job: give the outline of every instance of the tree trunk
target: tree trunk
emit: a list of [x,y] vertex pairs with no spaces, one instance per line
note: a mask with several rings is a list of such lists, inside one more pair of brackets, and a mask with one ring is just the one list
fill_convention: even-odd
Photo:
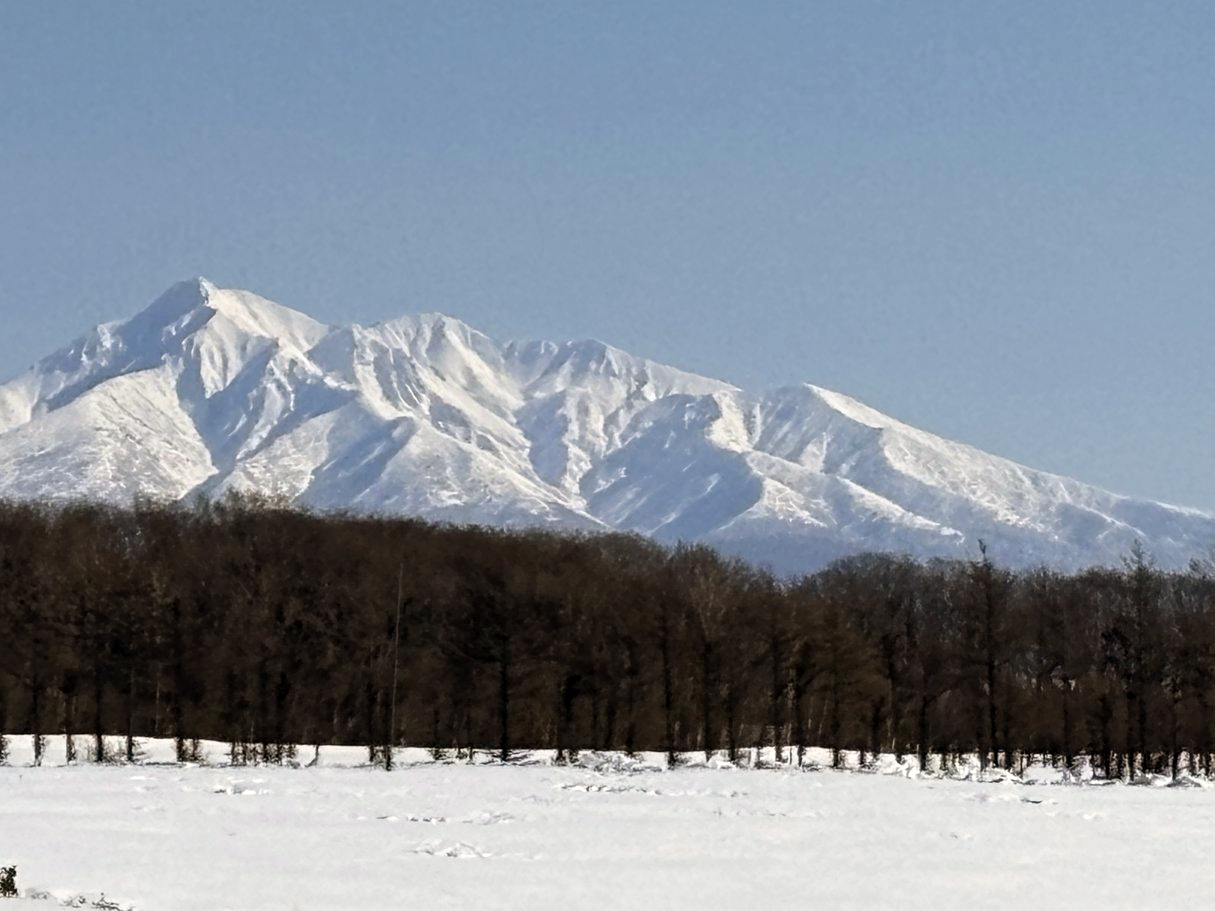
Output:
[[376,708],[375,661],[374,652],[369,650],[366,676],[364,682],[364,727],[367,746],[369,764],[374,765],[379,761],[379,755],[376,716]]
[[701,654],[701,724],[703,740],[703,749],[706,762],[710,761],[715,750],[716,740],[713,727],[712,708],[713,673],[712,668],[712,645],[706,640],[703,644]]
[[28,727],[33,738],[34,766],[41,766],[43,757],[45,743],[41,731],[41,706],[43,691],[43,684],[39,675],[35,674],[32,678],[30,686],[30,702]]
[[1064,686],[1062,694],[1062,717],[1063,723],[1062,744],[1066,768],[1070,771],[1073,767],[1074,757],[1072,745],[1073,739],[1071,709],[1071,681],[1066,679],[1063,682]]
[[512,658],[509,638],[504,638],[501,644],[501,648],[498,664],[499,673],[498,678],[498,700],[497,710],[500,734],[499,759],[504,763],[509,761],[511,751],[510,706],[511,662]]
[[736,726],[736,701],[733,694],[734,690],[733,685],[729,685],[725,698],[726,721],[727,753],[728,758],[731,763],[736,762],[738,750]]
[[918,721],[918,757],[920,772],[927,774],[930,745],[929,720],[929,713],[930,701],[926,695],[921,695],[919,702]]
[[103,679],[102,670],[99,663],[94,663],[92,678],[93,688],[93,720],[94,754],[95,762],[103,764],[106,760],[103,725]]
[[787,693],[787,683],[782,679],[783,661],[778,637],[772,636],[770,643],[771,669],[771,685],[769,711],[769,723],[771,727],[775,764],[780,765],[784,761],[782,739],[784,731],[784,719],[782,711]]
[[1134,780],[1136,767],[1136,755],[1138,744],[1138,739],[1135,732],[1135,725],[1138,714],[1136,710],[1137,696],[1133,687],[1128,689],[1125,700],[1126,712],[1125,752],[1127,763],[1128,780]]
[[64,696],[63,727],[65,738],[65,757],[68,764],[74,764],[77,758],[75,745],[74,734],[76,727],[76,706],[75,683],[70,683],[65,687],[68,691]]
[[668,766],[673,768],[677,763],[675,739],[672,671],[671,662],[669,620],[665,608],[662,613],[660,631],[660,649],[661,653],[664,718],[664,735]]
[[804,756],[807,744],[807,727],[802,708],[803,695],[802,688],[795,684],[791,688],[791,713],[793,717],[794,738],[797,766],[801,768],[804,762]]
[[565,764],[569,759],[569,730],[575,694],[575,684],[572,675],[564,675],[558,696],[558,706],[556,732],[556,762]]
[[604,714],[604,727],[603,734],[600,744],[600,749],[606,751],[614,748],[616,740],[616,728],[618,712],[618,690],[613,686],[607,693]]
[[135,704],[135,672],[133,666],[129,671],[125,702],[126,753],[127,763],[133,763],[135,758],[134,718]]

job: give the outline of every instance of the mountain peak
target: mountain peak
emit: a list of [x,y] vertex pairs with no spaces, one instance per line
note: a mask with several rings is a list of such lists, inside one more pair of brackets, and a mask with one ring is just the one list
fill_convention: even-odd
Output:
[[216,290],[215,286],[203,277],[176,282],[144,309],[126,323],[143,327],[169,326],[191,313],[208,306],[212,292]]
[[321,323],[304,314],[281,305],[248,291],[219,288],[205,279],[196,279],[204,307],[220,315],[237,329],[254,336],[267,338],[300,351],[306,351],[318,343],[331,331],[331,327]]
[[755,393],[642,358],[596,340],[498,343],[456,318],[432,311],[371,326],[332,328],[248,291],[223,288],[200,276],[171,286],[135,318],[100,327],[0,388],[0,484],[0,498],[80,496],[114,500],[137,492],[176,499],[240,488],[281,493],[313,507],[402,513],[446,521],[609,529],[704,542],[786,573],[811,570],[838,556],[878,550],[967,559],[981,538],[1004,564],[1070,567],[1115,563],[1137,538],[1166,566],[1183,565],[1215,539],[1215,516],[1119,496],[1022,466],[908,426],[840,393],[807,384]]
[[329,327],[307,316],[248,291],[220,287],[205,277],[200,276],[175,283],[140,313],[127,321],[127,325],[147,330],[168,328],[187,319],[193,329],[209,321],[214,314],[222,315],[243,330],[258,336],[278,338],[308,347],[329,331]]

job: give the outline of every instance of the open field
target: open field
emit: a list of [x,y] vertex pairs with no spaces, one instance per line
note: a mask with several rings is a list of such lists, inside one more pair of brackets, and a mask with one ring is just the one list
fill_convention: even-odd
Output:
[[[108,903],[141,911],[216,911],[226,909],[518,908],[522,909],[689,908],[1132,908],[1207,907],[1215,889],[1209,836],[1215,831],[1215,792],[1204,787],[1066,785],[1047,769],[1021,783],[909,777],[888,759],[883,774],[692,767],[663,771],[652,761],[583,755],[586,767],[555,767],[534,757],[516,765],[433,763],[420,751],[401,751],[402,766],[390,773],[362,766],[363,750],[325,748],[312,768],[181,766],[165,763],[170,745],[149,743],[143,765],[63,766],[61,741],[51,741],[50,766],[28,768],[29,738],[13,738],[12,765],[0,769],[0,865],[17,864],[22,900],[0,899],[0,908],[50,910],[62,902]],[[226,756],[220,744],[205,745],[216,764]]]

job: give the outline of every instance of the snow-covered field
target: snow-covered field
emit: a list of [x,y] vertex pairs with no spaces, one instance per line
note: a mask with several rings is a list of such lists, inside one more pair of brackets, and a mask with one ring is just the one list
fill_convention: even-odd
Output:
[[0,866],[17,865],[21,899],[0,899],[0,909],[49,911],[64,902],[155,911],[218,911],[222,909],[537,909],[900,908],[1211,908],[1215,887],[1210,838],[1215,831],[1215,793],[1204,787],[1065,785],[1049,770],[1015,783],[907,776],[888,758],[883,773],[689,767],[661,771],[656,756],[633,764],[616,757],[582,756],[588,766],[556,767],[535,757],[516,765],[432,763],[419,751],[400,751],[401,766],[390,773],[362,766],[364,751],[325,747],[315,768],[225,767],[222,744],[207,744],[210,765],[183,767],[167,763],[169,744],[147,743],[148,761],[140,765],[62,765],[63,743],[53,741],[48,766],[29,768],[29,738],[13,738],[11,765],[0,769]]

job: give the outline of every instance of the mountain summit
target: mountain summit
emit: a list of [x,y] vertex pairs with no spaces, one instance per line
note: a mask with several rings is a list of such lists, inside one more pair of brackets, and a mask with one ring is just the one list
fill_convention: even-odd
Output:
[[371,326],[329,327],[256,295],[196,280],[177,284],[132,319],[99,327],[0,387],[0,497],[128,501],[139,493],[174,499],[238,489],[273,493],[313,507],[423,516],[433,520],[639,532],[665,542],[702,541],[784,573],[811,570],[838,556],[876,550],[956,558],[974,557],[981,538],[1003,564],[1069,567],[1116,562],[1137,538],[1166,566],[1179,565],[1215,542],[1215,516],[1118,495],[1025,467],[910,427],[841,394],[805,384],[754,393],[627,354],[599,341],[498,343],[457,320],[436,313]]

